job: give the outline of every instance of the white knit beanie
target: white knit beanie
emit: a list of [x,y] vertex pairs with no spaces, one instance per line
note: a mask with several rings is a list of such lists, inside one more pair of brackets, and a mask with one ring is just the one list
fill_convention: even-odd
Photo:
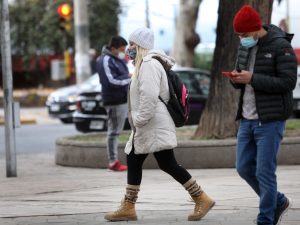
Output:
[[129,41],[133,42],[141,47],[145,49],[153,49],[154,45],[154,34],[152,30],[148,28],[144,27],[142,28],[136,29],[129,37]]

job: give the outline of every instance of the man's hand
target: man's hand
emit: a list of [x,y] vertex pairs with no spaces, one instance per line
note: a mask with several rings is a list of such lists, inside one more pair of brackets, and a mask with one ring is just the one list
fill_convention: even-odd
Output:
[[231,81],[234,83],[249,84],[251,82],[252,74],[252,73],[248,71],[243,70],[240,72],[234,71],[232,72],[232,76],[230,76]]

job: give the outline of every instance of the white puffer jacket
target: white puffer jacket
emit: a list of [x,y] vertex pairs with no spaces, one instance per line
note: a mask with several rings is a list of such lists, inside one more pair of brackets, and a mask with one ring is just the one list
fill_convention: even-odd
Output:
[[158,96],[161,96],[164,101],[169,101],[169,91],[166,73],[161,63],[157,60],[152,58],[154,56],[159,57],[169,64],[167,65],[174,66],[174,59],[168,56],[162,50],[151,50],[144,58],[137,78],[131,80],[129,95],[129,118],[130,122],[134,127],[125,148],[125,153],[129,154],[134,146],[135,154],[143,154],[157,152],[163,150],[176,148],[177,144],[175,125],[165,105],[159,100]]

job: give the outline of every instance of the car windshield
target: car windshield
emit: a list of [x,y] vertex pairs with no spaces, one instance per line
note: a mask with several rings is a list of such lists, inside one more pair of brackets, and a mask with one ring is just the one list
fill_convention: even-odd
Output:
[[185,84],[190,94],[195,94],[208,95],[210,82],[210,78],[206,73],[202,73],[199,71],[176,71]]

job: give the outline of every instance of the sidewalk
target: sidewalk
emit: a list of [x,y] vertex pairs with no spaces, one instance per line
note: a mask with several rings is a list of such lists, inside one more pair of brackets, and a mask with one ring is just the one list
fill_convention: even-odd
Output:
[[[58,119],[50,118],[46,107],[21,107],[20,110],[20,121],[22,125],[29,124],[46,124],[61,123]],[[4,108],[0,108],[0,125],[4,125]]]
[[[105,212],[117,209],[124,192],[126,181],[126,172],[111,172],[104,169],[95,169],[63,167],[54,165],[54,155],[48,153],[33,155],[18,155],[18,178],[6,178],[5,169],[5,160],[1,157],[0,162],[0,225],[45,225],[59,224],[66,225],[87,225],[110,224],[103,219]],[[141,190],[136,208],[139,220],[135,222],[117,222],[112,224],[139,224],[152,225],[181,224],[222,225],[254,225],[253,221],[258,213],[258,199],[251,189],[238,176],[234,169],[198,169],[189,171],[199,181],[205,191],[216,200],[217,204],[213,209],[203,220],[196,222],[187,222],[187,215],[194,209],[185,190],[168,175],[159,170],[144,170]],[[279,166],[278,172],[279,189],[293,199],[293,207],[283,219],[282,225],[300,225],[300,166]]]

